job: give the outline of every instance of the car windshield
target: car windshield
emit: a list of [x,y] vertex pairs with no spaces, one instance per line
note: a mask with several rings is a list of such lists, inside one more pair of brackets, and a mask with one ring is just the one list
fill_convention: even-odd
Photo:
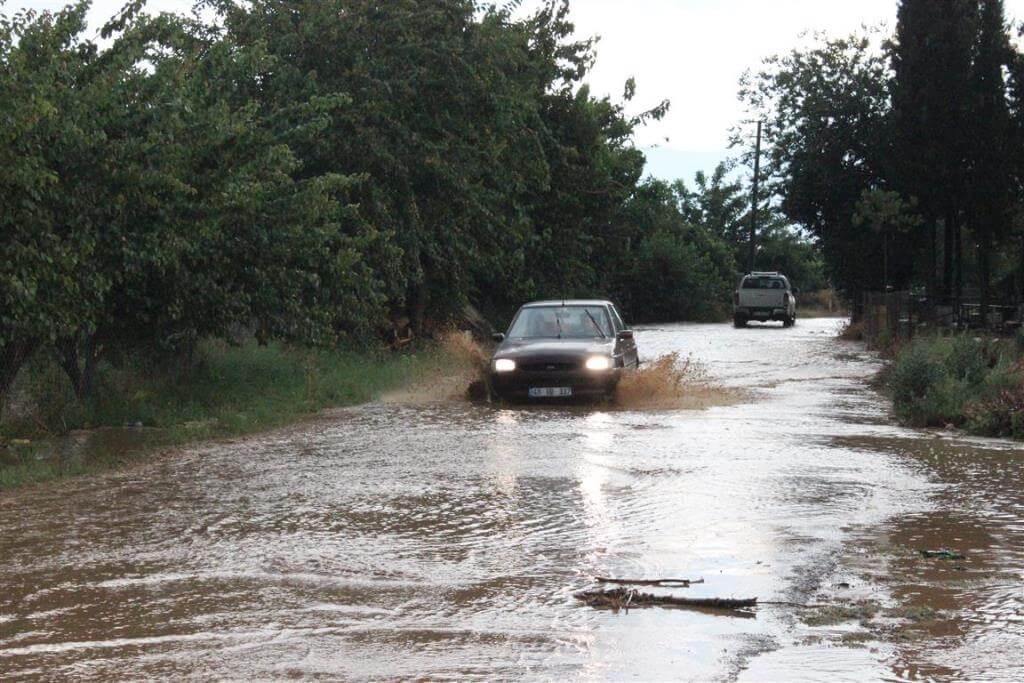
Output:
[[567,305],[569,306],[540,306],[524,308],[516,318],[509,332],[509,337],[522,339],[539,338],[587,338],[611,336],[611,325],[605,307],[599,306]]
[[785,289],[785,283],[780,278],[764,277],[750,277],[744,279],[742,285],[742,289]]

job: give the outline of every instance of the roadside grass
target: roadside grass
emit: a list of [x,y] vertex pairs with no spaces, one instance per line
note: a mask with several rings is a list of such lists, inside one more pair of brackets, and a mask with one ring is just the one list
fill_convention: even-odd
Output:
[[899,349],[891,366],[885,371],[884,384],[891,390],[896,415],[907,424],[924,427],[952,425],[982,436],[999,436],[1024,439],[1024,337],[1019,336],[1016,341],[959,335],[948,337],[936,336],[920,337]]
[[[378,398],[385,392],[417,380],[444,363],[446,352],[438,347],[408,353],[299,349],[277,344],[232,346],[208,341],[200,345],[192,362],[183,370],[179,364],[156,364],[129,357],[116,365],[104,364],[99,370],[94,400],[78,401],[58,369],[45,359],[29,368],[22,389],[22,408],[0,426],[0,489],[107,469],[157,448],[214,438],[230,437],[275,428],[328,408],[359,404]],[[111,449],[68,461],[46,456],[58,438],[76,429],[117,428],[118,432],[138,434],[136,447]]]

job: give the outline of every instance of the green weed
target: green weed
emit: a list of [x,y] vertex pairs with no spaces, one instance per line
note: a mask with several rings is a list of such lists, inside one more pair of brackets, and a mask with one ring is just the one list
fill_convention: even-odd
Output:
[[240,435],[281,426],[326,408],[353,405],[373,400],[388,390],[413,382],[438,365],[444,352],[436,350],[407,354],[337,350],[295,349],[280,344],[232,346],[211,341],[200,346],[191,364],[158,364],[131,357],[101,366],[94,398],[80,402],[52,365],[40,364],[30,370],[21,391],[23,407],[19,414],[0,425],[0,489],[108,468],[125,458],[99,454],[86,462],[60,463],[39,455],[47,442],[74,429],[105,427],[146,427],[150,445],[170,445],[203,439]]

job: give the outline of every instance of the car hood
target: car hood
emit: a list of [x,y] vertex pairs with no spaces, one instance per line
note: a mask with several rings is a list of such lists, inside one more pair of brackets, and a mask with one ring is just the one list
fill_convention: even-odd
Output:
[[552,359],[570,358],[574,359],[591,355],[612,355],[615,347],[614,339],[610,338],[606,340],[598,339],[549,339],[527,340],[507,340],[500,345],[494,354],[494,358],[521,359],[525,358]]

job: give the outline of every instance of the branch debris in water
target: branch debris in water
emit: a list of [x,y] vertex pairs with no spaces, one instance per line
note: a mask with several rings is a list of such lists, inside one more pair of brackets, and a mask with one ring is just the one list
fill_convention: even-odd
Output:
[[608,608],[615,610],[658,605],[727,610],[735,610],[756,607],[758,598],[740,599],[718,598],[685,598],[644,593],[632,588],[616,588],[605,590],[594,590],[582,591],[574,594],[575,598],[594,608]]
[[943,548],[938,550],[928,550],[924,549],[920,550],[921,555],[926,558],[957,560],[967,559],[965,555],[956,551],[947,548]]

